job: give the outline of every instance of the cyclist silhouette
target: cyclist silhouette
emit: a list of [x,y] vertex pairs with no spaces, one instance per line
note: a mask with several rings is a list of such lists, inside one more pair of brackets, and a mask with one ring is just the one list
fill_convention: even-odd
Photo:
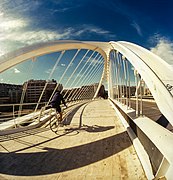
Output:
[[66,107],[67,109],[67,106],[63,97],[59,90],[57,91],[56,92],[53,97],[50,103],[50,105],[51,107],[56,109],[56,112],[58,112],[60,117],[59,116],[59,120],[58,120],[61,124],[62,118],[62,111],[60,106],[62,102]]

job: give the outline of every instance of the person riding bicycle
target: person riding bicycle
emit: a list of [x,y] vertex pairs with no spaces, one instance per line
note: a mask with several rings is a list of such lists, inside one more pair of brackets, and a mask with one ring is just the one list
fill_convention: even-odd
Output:
[[58,112],[60,117],[59,116],[59,121],[61,124],[62,120],[62,111],[60,106],[62,101],[62,103],[66,106],[67,109],[67,106],[63,97],[59,90],[57,90],[52,99],[50,103],[50,105],[51,107],[56,109],[56,112]]

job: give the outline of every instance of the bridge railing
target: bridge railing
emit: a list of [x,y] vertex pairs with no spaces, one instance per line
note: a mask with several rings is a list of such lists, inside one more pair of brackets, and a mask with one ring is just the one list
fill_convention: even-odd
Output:
[[164,127],[170,130],[173,130],[173,127],[168,120],[160,110],[155,100],[151,90],[148,88],[147,83],[143,78],[143,77],[139,72],[130,62],[125,56],[115,50],[113,51],[112,51],[110,55],[109,80],[109,94],[110,98],[114,99],[121,103],[128,109],[132,109],[135,111],[130,115],[136,118],[140,117],[144,117],[146,116]]
[[[148,88],[148,83],[144,77],[139,73],[145,71],[141,66],[138,70],[135,68],[128,59],[128,58],[116,50],[115,50],[110,53],[109,76],[109,98],[114,104],[118,112],[122,118],[123,123],[127,129],[128,132],[134,143],[134,145],[138,139],[140,145],[137,145],[135,149],[136,149],[143,165],[148,157],[148,167],[144,165],[145,170],[150,169],[149,173],[154,175],[152,177],[158,179],[162,177],[170,178],[173,165],[172,147],[173,141],[173,128],[170,122],[172,122],[170,118],[168,120],[164,115],[164,113],[169,115],[166,117],[170,117],[171,111],[167,110],[169,112],[163,111],[164,108],[159,109],[161,105],[157,106],[158,99],[153,99],[158,96],[152,96],[153,89]],[[163,90],[165,87],[165,91],[168,91],[163,84]],[[155,86],[155,90],[160,91],[156,88],[160,88]],[[164,102],[163,105],[169,105],[165,102]],[[169,92],[166,93],[169,95]],[[149,169],[151,163],[151,170],[150,167]],[[157,81],[161,81],[160,79]],[[131,129],[132,131],[128,130]]]
[[[44,116],[48,114],[49,114],[49,110],[46,109],[47,105],[47,102],[43,102],[39,104],[39,107],[36,112],[35,110],[35,106],[36,108],[37,103],[32,103],[14,104],[6,104],[0,105],[1,109],[0,116],[0,131],[3,131],[16,128],[20,128],[25,127],[34,123],[34,125],[40,123],[40,119]],[[77,104],[87,101],[92,100],[92,98],[88,98],[87,96],[87,98],[72,100],[74,101],[67,101],[66,103],[68,107],[71,107]],[[22,110],[18,107],[22,106]],[[62,105],[61,104],[62,108],[64,107],[63,103]]]

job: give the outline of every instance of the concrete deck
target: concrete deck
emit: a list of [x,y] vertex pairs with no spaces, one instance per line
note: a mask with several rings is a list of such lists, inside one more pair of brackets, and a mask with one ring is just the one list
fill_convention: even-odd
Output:
[[94,101],[79,108],[71,118],[71,124],[68,126],[59,128],[57,133],[53,133],[49,128],[49,126],[23,132],[13,134],[6,136],[0,136],[0,180],[11,179],[15,180],[26,179],[40,179],[44,180],[65,179],[71,180],[76,179],[76,180],[93,179],[133,180],[146,179],[146,177],[136,153],[128,135],[108,100],[101,100],[97,101]]

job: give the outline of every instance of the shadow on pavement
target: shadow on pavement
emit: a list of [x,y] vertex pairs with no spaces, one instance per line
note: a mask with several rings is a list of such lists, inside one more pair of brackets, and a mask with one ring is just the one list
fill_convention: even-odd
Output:
[[114,126],[104,126],[92,125],[94,126],[83,125],[83,126],[75,128],[68,128],[64,130],[69,131],[76,131],[80,132],[80,131],[95,132],[103,132],[114,128]]
[[[89,143],[73,147],[63,149],[45,148],[42,149],[41,152],[23,152],[21,151],[17,153],[16,152],[10,153],[0,153],[0,173],[12,175],[25,176],[32,176],[49,174],[67,171],[70,170],[74,170],[74,169],[89,165],[96,162],[111,156],[122,151],[132,145],[131,144],[129,137],[126,132],[122,132],[122,133]],[[103,130],[105,127],[99,129],[99,127],[95,130]],[[87,130],[90,131],[90,126]]]

